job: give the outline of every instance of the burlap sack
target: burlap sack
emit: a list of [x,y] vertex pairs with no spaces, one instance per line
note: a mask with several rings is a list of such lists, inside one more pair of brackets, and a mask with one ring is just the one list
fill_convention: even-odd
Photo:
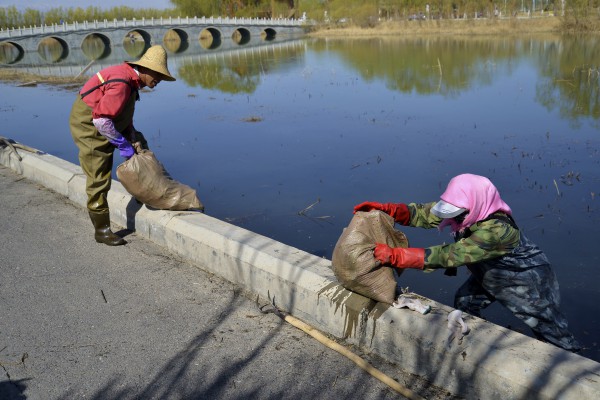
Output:
[[172,210],[204,210],[204,207],[198,198],[195,190],[188,186],[172,179],[164,167],[157,159],[152,151],[148,150],[139,150],[137,154],[121,164],[117,168],[117,177],[127,191],[139,201],[149,206],[157,209]]
[[[394,220],[388,215],[380,211],[373,211],[369,212],[356,212],[348,227],[344,229],[333,251],[332,262],[334,274],[344,287],[374,300],[390,304],[394,302],[396,293],[396,281],[391,267],[382,265],[373,257],[373,251],[376,243],[384,243],[392,247],[408,247],[408,240],[403,233],[394,229]],[[399,275],[403,270],[397,270]]]

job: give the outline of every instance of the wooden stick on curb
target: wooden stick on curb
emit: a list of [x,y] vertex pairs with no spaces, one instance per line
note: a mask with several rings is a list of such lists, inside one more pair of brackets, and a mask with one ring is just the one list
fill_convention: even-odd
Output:
[[[265,306],[259,308],[262,313],[267,313],[272,312],[282,319],[311,336],[329,348],[345,356],[352,361],[362,369],[367,372],[399,393],[411,400],[425,400],[424,398],[402,385],[376,368],[371,365],[366,361],[343,346],[332,340],[320,332],[304,322],[288,314],[284,314],[274,306],[274,298],[272,308],[264,310]],[[257,301],[258,304],[258,296]]]

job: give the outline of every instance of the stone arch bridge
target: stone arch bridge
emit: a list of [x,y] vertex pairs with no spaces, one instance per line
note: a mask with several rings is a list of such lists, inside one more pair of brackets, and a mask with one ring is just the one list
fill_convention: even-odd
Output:
[[91,61],[106,58],[115,46],[122,46],[131,57],[140,56],[150,45],[161,44],[169,51],[175,53],[183,52],[191,46],[200,46],[205,49],[210,50],[243,46],[251,42],[261,41],[268,42],[280,37],[296,38],[304,34],[306,26],[305,21],[292,19],[212,18],[185,18],[143,19],[83,22],[46,26],[0,30],[0,63],[7,65],[23,62],[27,63],[27,58],[37,53],[40,57],[49,62],[57,62],[65,58],[72,49],[80,49]]

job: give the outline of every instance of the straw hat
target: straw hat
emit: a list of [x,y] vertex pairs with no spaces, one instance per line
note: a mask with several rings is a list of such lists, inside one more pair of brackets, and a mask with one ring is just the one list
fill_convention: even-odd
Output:
[[150,47],[138,61],[124,61],[130,65],[135,65],[147,68],[153,71],[160,73],[164,77],[161,79],[168,81],[174,81],[176,80],[170,73],[167,66],[167,54],[165,49],[160,45],[155,45]]

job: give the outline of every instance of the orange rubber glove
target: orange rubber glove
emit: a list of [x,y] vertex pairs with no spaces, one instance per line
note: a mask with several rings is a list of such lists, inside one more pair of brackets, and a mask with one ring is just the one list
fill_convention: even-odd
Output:
[[374,252],[374,257],[381,262],[385,264],[389,264],[395,267],[403,269],[406,268],[423,269],[424,267],[425,250],[422,248],[392,248],[385,244],[377,243]]
[[391,216],[395,221],[397,223],[404,226],[409,225],[410,221],[410,213],[406,204],[402,203],[388,203],[368,202],[364,202],[360,204],[355,206],[353,213],[355,213],[359,211],[363,211],[367,212],[373,210],[379,210],[384,212]]

